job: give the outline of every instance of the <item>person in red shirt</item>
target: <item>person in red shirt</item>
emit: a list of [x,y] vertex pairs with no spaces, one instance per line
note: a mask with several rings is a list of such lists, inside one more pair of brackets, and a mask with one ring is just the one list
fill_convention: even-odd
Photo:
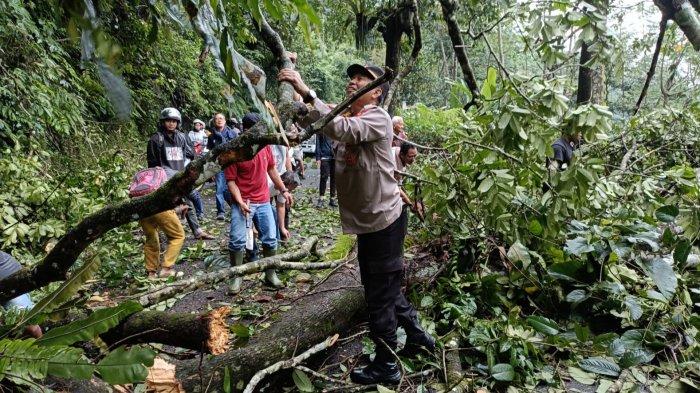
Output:
[[[266,146],[258,152],[253,159],[235,163],[225,169],[224,173],[231,199],[231,220],[228,246],[231,266],[242,265],[245,254],[247,228],[250,227],[249,217],[258,229],[263,248],[262,252],[264,257],[276,255],[277,245],[277,226],[270,202],[270,194],[267,182],[268,174],[274,185],[275,189],[279,190],[291,207],[294,198],[286,188],[276,168],[274,159],[270,147]],[[260,120],[258,114],[250,113],[245,115],[242,122],[244,132],[249,129]],[[266,281],[274,287],[282,287],[283,283],[279,280],[274,269],[268,269],[265,273]],[[229,293],[236,293],[240,291],[241,277],[236,277],[230,284]]]

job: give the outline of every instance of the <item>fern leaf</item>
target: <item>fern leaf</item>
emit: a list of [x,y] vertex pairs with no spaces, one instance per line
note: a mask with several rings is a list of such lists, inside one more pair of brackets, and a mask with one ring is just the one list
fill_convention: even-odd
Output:
[[104,381],[113,385],[144,381],[148,374],[148,367],[152,367],[155,356],[155,352],[149,349],[136,346],[132,347],[127,351],[124,346],[120,346],[109,354],[98,363],[97,370]]
[[0,343],[0,380],[7,378],[18,384],[32,386],[35,380],[42,380],[49,374],[64,378],[85,379],[90,379],[96,367],[84,357],[81,349],[64,346],[37,346],[34,339],[17,340],[3,339]]
[[41,346],[64,345],[70,345],[78,341],[86,341],[90,340],[96,336],[103,333],[116,326],[123,318],[143,309],[139,303],[133,301],[129,301],[114,307],[101,309],[96,311],[88,317],[84,319],[72,322],[67,325],[59,327],[49,331],[41,338],[37,340],[37,344]]
[[45,297],[32,308],[23,319],[13,327],[13,330],[26,324],[42,313],[49,312],[68,300],[76,293],[85,282],[91,278],[98,269],[100,264],[100,259],[96,255],[89,259],[65,281],[53,292]]
[[48,362],[47,373],[59,377],[66,378],[81,379],[86,380],[91,378],[96,367],[85,358],[82,349],[67,347],[52,357]]

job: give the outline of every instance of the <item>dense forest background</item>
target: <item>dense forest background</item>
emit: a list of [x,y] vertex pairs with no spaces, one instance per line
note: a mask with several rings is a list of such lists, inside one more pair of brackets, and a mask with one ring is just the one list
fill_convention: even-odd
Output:
[[[435,378],[412,389],[438,389],[569,389],[571,379],[596,391],[680,391],[700,388],[698,254],[700,176],[697,152],[700,139],[698,84],[700,61],[691,24],[697,22],[697,2],[687,1],[681,12],[662,1],[537,1],[272,0],[210,3],[210,7],[225,14],[230,47],[265,71],[267,99],[281,99],[275,79],[280,64],[257,30],[265,16],[289,51],[298,53],[298,69],[309,85],[329,103],[344,99],[345,69],[352,62],[371,62],[406,71],[389,110],[405,118],[408,137],[422,149],[407,186],[411,195],[422,195],[427,209],[426,222],[412,221],[408,245],[440,260],[439,275],[410,294],[420,307],[424,325],[447,347],[458,353],[456,378],[443,357],[403,364],[409,371],[435,369]],[[39,264],[60,238],[91,213],[128,199],[127,187],[133,174],[145,165],[145,144],[163,107],[179,108],[187,131],[195,118],[209,119],[218,110],[237,117],[260,108],[224,52],[212,54],[189,21],[185,1],[38,1],[4,0],[0,2],[0,220],[0,245],[29,268]],[[141,246],[133,223],[112,229],[92,244],[88,254],[101,260],[95,276],[107,287],[143,278]],[[553,140],[572,130],[582,132],[585,142],[566,171],[550,173],[545,165]],[[0,375],[23,387],[42,380],[48,369],[27,371],[27,363],[0,360]],[[1,333],[0,352],[24,342],[27,353],[40,353],[11,331]],[[32,291],[35,300],[61,289],[59,281]],[[27,318],[3,313],[5,328]],[[462,32],[463,46],[456,45],[448,22]],[[307,385],[297,377],[290,385],[303,390]],[[51,361],[53,354],[27,359]],[[77,377],[66,370],[52,375]]]

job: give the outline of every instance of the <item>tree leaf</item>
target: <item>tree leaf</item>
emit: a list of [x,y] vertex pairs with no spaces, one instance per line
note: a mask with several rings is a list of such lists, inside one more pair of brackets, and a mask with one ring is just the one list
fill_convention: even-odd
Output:
[[390,389],[385,387],[381,385],[377,385],[377,392],[380,393],[395,393],[395,390]]
[[513,381],[515,374],[513,367],[509,364],[504,363],[500,363],[493,366],[491,370],[491,375],[495,380],[500,381]]
[[579,366],[584,370],[596,373],[598,374],[616,377],[620,374],[620,367],[616,364],[606,359],[599,357],[592,357],[579,361]]
[[148,367],[152,366],[156,353],[149,349],[136,346],[132,347],[127,351],[123,345],[111,352],[97,364],[97,370],[104,381],[113,385],[144,381],[148,374]]
[[518,241],[512,245],[507,252],[507,256],[509,260],[513,263],[522,262],[524,269],[531,263],[531,258],[528,248]]
[[577,367],[568,366],[568,370],[569,376],[578,382],[585,385],[590,385],[595,384],[596,378],[593,374],[588,373]]
[[305,373],[298,369],[294,369],[292,376],[293,380],[297,388],[302,392],[314,392],[315,389],[311,381]]
[[674,250],[673,255],[674,261],[680,265],[685,264],[687,260],[691,250],[691,243],[687,239],[683,239],[679,241]]
[[559,334],[559,329],[557,323],[547,318],[540,316],[531,316],[527,318],[527,323],[531,326],[537,331],[549,335]]
[[659,291],[666,300],[672,299],[677,288],[677,279],[673,267],[662,258],[656,258],[647,264],[648,271],[650,277]]
[[565,248],[564,248],[567,253],[577,256],[594,251],[594,247],[588,243],[586,239],[582,237],[578,237],[574,239],[567,240]]
[[96,256],[89,259],[53,292],[45,297],[33,307],[21,321],[15,326],[23,326],[41,313],[50,312],[60,305],[67,301],[79,290],[83,283],[90,279],[98,269],[100,264],[100,259]]
[[85,357],[82,350],[77,348],[67,348],[49,359],[46,373],[63,378],[69,378],[86,380],[91,378],[95,368]]
[[673,222],[679,213],[679,207],[671,205],[666,205],[659,208],[655,211],[655,215],[658,220],[662,222],[668,223]]
[[492,177],[486,177],[480,184],[478,188],[478,191],[482,193],[486,193],[493,185],[494,181]]
[[624,353],[624,354],[620,359],[620,367],[627,368],[650,362],[655,357],[654,353],[644,348],[640,348],[636,349],[633,349]]
[[572,290],[566,297],[566,301],[572,303],[577,304],[582,302],[588,299],[589,295],[585,290],[579,289],[575,289],[577,290]]
[[630,318],[634,321],[642,317],[643,311],[636,297],[630,295],[625,298],[624,303],[625,307],[627,308],[630,314]]
[[44,336],[37,340],[36,344],[45,346],[56,345],[69,345],[79,341],[88,341],[116,326],[123,318],[136,312],[142,310],[142,306],[138,303],[134,301],[129,301],[114,307],[101,309],[96,311],[88,317],[48,331]]

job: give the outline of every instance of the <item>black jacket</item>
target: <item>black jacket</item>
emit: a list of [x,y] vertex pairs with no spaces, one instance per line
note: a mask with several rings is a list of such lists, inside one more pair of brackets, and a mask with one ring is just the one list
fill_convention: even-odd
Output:
[[158,166],[179,171],[185,168],[185,159],[194,159],[194,149],[187,135],[178,130],[171,134],[163,130],[160,130],[152,135],[147,146],[147,160],[149,168]]

